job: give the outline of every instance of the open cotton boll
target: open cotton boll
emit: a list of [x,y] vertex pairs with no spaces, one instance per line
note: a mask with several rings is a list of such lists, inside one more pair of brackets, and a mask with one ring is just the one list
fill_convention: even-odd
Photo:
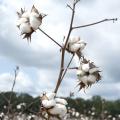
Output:
[[70,44],[74,44],[78,42],[79,40],[80,42],[80,38],[79,37],[75,37],[69,40],[69,42]]
[[31,33],[32,30],[30,25],[27,21],[26,23],[22,23],[20,26],[21,34],[30,33]]
[[90,68],[89,63],[85,64],[82,64],[82,70],[86,72],[88,72]]
[[21,105],[17,105],[17,109],[21,109]]
[[63,104],[63,105],[67,105],[68,104],[66,100],[64,99],[59,98],[55,98],[56,103]]
[[81,76],[79,80],[87,86],[88,78],[88,76],[83,76],[82,78]]
[[[40,16],[35,13],[31,13],[30,16],[30,24],[33,29],[33,30],[37,30],[38,28],[42,23],[42,16],[40,19]],[[37,16],[38,16],[38,17],[37,18]]]
[[88,77],[88,82],[93,83],[97,82],[96,81],[96,77],[95,76],[90,74]]
[[21,17],[24,18],[29,18],[30,16],[30,12],[27,11],[23,13]]
[[47,96],[49,100],[54,99],[55,95],[56,94],[52,92],[50,93],[46,93],[46,97]]
[[80,48],[80,44],[74,43],[76,44],[70,45],[70,51],[75,52],[77,52]]
[[42,103],[43,107],[48,108],[50,108],[56,105],[56,104],[55,100],[43,100]]
[[72,116],[75,116],[75,111],[72,111]]
[[80,114],[78,113],[80,112],[76,112],[75,115],[75,117],[79,117]]
[[85,75],[85,72],[82,70],[77,70],[77,76],[79,77]]
[[89,71],[90,74],[94,73],[98,71],[99,71],[97,67],[93,68],[92,67]]
[[80,43],[80,48],[81,52],[85,47],[86,45],[85,41],[84,43]]
[[28,21],[28,19],[26,18],[22,18],[18,19],[16,24],[18,27],[22,24]]
[[61,104],[56,104],[53,108],[48,110],[49,113],[53,115],[59,115],[60,117],[64,117],[66,115],[67,111],[66,106]]

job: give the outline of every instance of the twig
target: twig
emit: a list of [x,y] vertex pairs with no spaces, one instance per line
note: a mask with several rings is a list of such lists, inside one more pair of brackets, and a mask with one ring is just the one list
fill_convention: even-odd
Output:
[[70,61],[67,66],[61,78],[61,82],[64,77],[72,61],[74,56],[74,54],[73,54],[70,60]]
[[62,46],[51,37],[45,32],[41,29],[39,27],[38,29],[49,38],[60,47],[62,48]]
[[79,68],[77,67],[69,67],[66,69],[71,70],[77,70]]
[[112,22],[117,21],[117,18],[112,18],[114,19],[104,19],[100,21],[88,24],[79,26],[73,27],[73,29],[76,29],[86,27],[92,26],[103,22],[114,21]]
[[10,99],[9,97],[8,104],[8,115],[9,115],[11,107],[11,101],[13,93],[14,88],[16,83],[16,79],[18,75],[19,70],[19,66],[16,66],[16,68],[14,72],[15,74],[12,87],[11,90]]
[[71,6],[67,4],[68,9],[69,7],[73,12],[73,8]]

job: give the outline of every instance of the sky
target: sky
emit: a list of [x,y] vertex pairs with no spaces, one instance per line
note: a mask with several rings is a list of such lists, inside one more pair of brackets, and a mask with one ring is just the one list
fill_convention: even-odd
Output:
[[[20,71],[18,75],[14,91],[21,92],[26,92],[34,96],[39,96],[43,91],[49,92],[53,91],[56,85],[59,72],[60,64],[60,48],[55,44],[48,38],[38,30],[32,35],[32,40],[30,44],[20,36],[20,32],[16,25],[17,17],[16,12],[20,10],[21,7],[30,10],[33,4],[42,13],[49,14],[43,20],[41,28],[59,43],[62,44],[63,36],[66,36],[69,28],[71,14],[71,10],[65,6],[68,4],[72,5],[72,0],[35,0],[0,0],[0,49],[0,91],[10,91],[12,86],[14,75],[14,70],[17,64],[20,68]],[[76,8],[76,12],[74,22],[74,26],[86,24],[98,21],[107,18],[118,18],[118,21],[114,23],[112,22],[106,22],[93,26],[80,29],[77,29],[72,32],[71,36],[78,36],[86,42],[87,42],[87,45],[83,52],[85,57],[95,62],[96,65],[99,66],[102,72],[102,80],[95,84],[90,88],[87,89],[86,92],[82,91],[78,92],[78,88],[76,88],[77,82],[76,71],[72,70],[68,71],[58,91],[58,96],[69,96],[70,91],[75,92],[75,97],[81,97],[86,99],[90,98],[94,95],[99,95],[107,99],[113,100],[116,99],[120,99],[120,63],[119,65],[120,57],[120,22],[120,0],[81,0]],[[66,65],[69,60],[71,55],[67,53],[65,61]],[[71,66],[76,66],[76,58],[74,58]]]

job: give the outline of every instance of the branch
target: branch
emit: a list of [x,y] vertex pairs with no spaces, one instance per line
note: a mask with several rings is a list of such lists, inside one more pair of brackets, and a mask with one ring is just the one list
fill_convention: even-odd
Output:
[[[68,33],[65,44],[62,50],[61,63],[60,71],[58,79],[57,84],[55,88],[54,92],[57,93],[59,87],[63,79],[63,78],[65,75],[67,71],[63,73],[64,69],[63,71],[64,67],[64,65],[65,53],[67,45],[70,35],[72,31],[73,26],[72,28],[73,24],[73,23],[75,12],[76,3],[74,0],[73,4],[73,8],[71,9],[72,11],[72,13],[70,25]],[[70,63],[71,63],[71,62],[70,61]],[[69,66],[68,65],[68,67],[69,67]]]
[[111,21],[115,22],[116,20],[117,22],[117,18],[112,18],[114,19],[104,19],[100,21],[88,24],[79,26],[74,27],[71,29],[76,29],[86,27],[92,26],[100,23]]
[[51,37],[45,32],[41,29],[39,27],[38,29],[50,39],[60,47],[62,48],[62,46]]

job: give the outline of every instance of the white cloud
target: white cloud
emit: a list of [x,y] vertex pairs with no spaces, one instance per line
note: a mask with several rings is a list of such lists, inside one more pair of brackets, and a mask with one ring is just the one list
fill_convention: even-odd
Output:
[[[17,77],[15,86],[14,90],[18,92],[31,92],[32,86],[33,88],[33,83],[31,79],[26,75],[22,72],[20,72]],[[2,73],[4,74],[0,74],[0,90],[3,91],[10,91],[12,87],[14,79],[14,75],[13,75],[9,73]]]

